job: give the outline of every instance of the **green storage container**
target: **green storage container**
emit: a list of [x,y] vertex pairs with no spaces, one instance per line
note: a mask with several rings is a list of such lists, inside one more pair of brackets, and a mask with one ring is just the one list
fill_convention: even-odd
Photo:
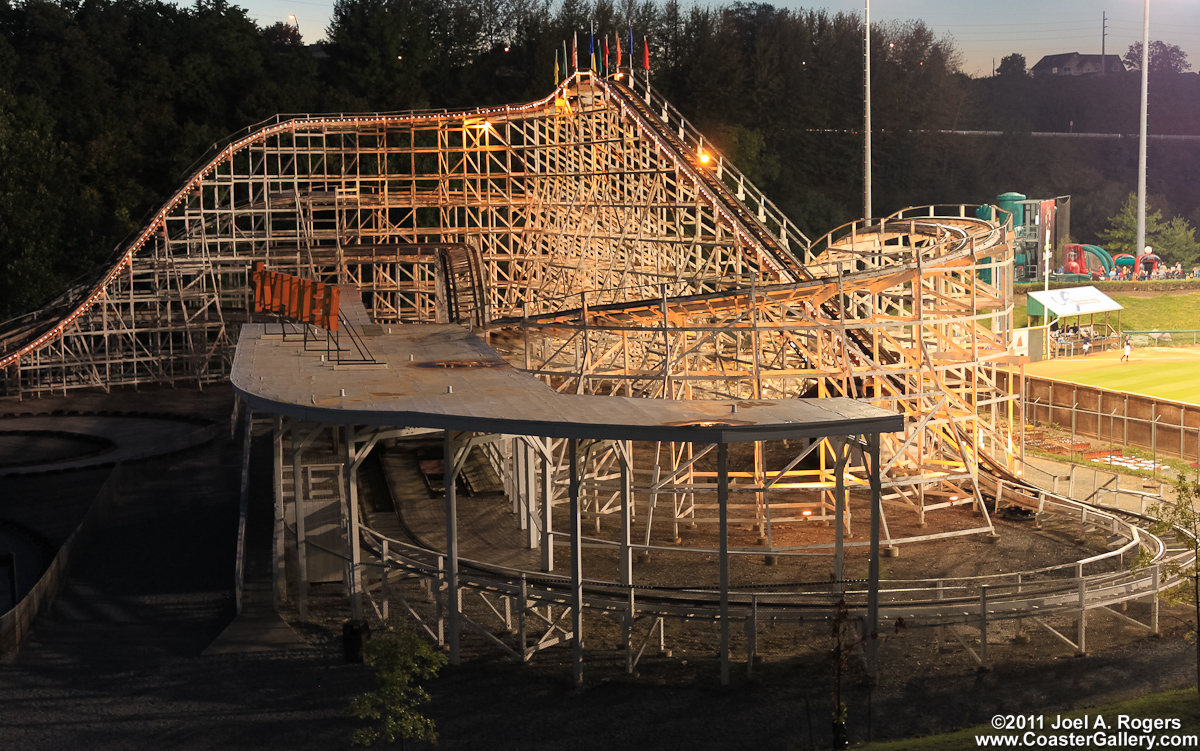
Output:
[[1016,229],[1024,224],[1024,206],[1020,202],[1026,200],[1026,196],[1022,194],[1014,192],[1008,192],[997,196],[997,204],[1000,209],[1009,212],[1013,215],[1013,228]]

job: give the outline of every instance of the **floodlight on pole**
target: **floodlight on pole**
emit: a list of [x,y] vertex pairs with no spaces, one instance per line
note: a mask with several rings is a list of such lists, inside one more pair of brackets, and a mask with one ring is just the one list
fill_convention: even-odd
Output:
[[1142,45],[1140,127],[1138,173],[1137,224],[1136,228],[1135,255],[1143,254],[1146,242],[1146,193],[1147,147],[1148,72],[1149,64],[1149,0],[1144,0],[1143,37]]
[[871,130],[871,80],[870,39],[870,0],[865,0],[864,25],[864,218],[870,219],[872,215]]

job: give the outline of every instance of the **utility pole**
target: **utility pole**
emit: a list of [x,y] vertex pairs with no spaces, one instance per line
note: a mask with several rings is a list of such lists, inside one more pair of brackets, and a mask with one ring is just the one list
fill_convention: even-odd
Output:
[[1106,12],[1102,12],[1102,51],[1101,55],[1102,59],[1102,76],[1105,76],[1107,71],[1106,56]]

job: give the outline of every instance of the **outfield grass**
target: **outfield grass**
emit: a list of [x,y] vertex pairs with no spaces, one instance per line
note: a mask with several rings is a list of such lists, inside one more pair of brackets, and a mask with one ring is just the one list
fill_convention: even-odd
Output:
[[[1135,347],[1131,362],[1119,362],[1120,352],[1097,353],[1086,358],[1079,356],[1057,359],[1032,364],[1026,369],[1028,373],[1106,389],[1143,394],[1169,400],[1200,404],[1200,351],[1190,347]],[[1151,297],[1110,296],[1124,307],[1121,316],[1121,328],[1126,331],[1175,330],[1200,330],[1200,293],[1181,295],[1159,295]],[[1019,328],[1029,323],[1024,307],[1017,309],[1014,325]],[[1116,325],[1116,314],[1109,314],[1110,325]],[[1177,339],[1182,343],[1187,337],[1180,335]]]
[[1049,360],[1030,364],[1025,368],[1028,374],[1113,390],[1129,392],[1193,404],[1200,404],[1200,348],[1134,347],[1129,363],[1120,360],[1121,351],[1114,351]]
[[[1097,714],[1103,717],[1110,731],[1115,729],[1120,714],[1133,718],[1157,718],[1180,721],[1180,729],[1150,732],[1157,742],[1160,735],[1200,735],[1200,703],[1195,689],[1190,689],[1149,695],[1135,699],[1067,713],[1062,713],[1062,717],[1075,718],[1088,716],[1090,725],[1094,727]],[[921,738],[915,738],[886,742],[871,743],[855,746],[860,751],[974,751],[982,747],[976,741],[976,736],[1001,734],[1021,736],[1019,731],[997,732],[988,724],[956,732]],[[1057,713],[1032,711],[1034,717],[1042,716],[1047,727],[1056,720]],[[1090,749],[1098,747],[1087,745],[1074,748]],[[1124,744],[1115,748],[1127,749],[1132,747]],[[1042,735],[1057,734],[1047,729]],[[1080,730],[1075,732],[1082,734],[1093,732]],[[1108,749],[1114,746],[1101,746]]]

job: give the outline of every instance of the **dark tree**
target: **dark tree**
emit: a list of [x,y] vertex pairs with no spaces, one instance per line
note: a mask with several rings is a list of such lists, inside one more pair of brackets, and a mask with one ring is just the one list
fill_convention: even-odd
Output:
[[263,30],[263,38],[271,49],[277,52],[286,52],[303,47],[303,41],[299,29],[294,25],[281,22],[277,22]]
[[422,80],[432,73],[439,62],[438,31],[443,21],[436,0],[336,0],[327,34],[330,55],[334,64],[334,85],[347,109],[389,111],[430,107],[430,95]]
[[[1191,65],[1187,59],[1187,55],[1179,46],[1168,44],[1159,40],[1150,42],[1149,57],[1149,73],[1182,73],[1191,69]],[[1142,42],[1131,44],[1123,59],[1126,64],[1130,69],[1140,71],[1143,57]]]
[[1027,69],[1026,58],[1022,55],[1018,53],[1013,53],[1002,58],[996,72],[997,76],[1014,77],[1023,77],[1027,76]]

